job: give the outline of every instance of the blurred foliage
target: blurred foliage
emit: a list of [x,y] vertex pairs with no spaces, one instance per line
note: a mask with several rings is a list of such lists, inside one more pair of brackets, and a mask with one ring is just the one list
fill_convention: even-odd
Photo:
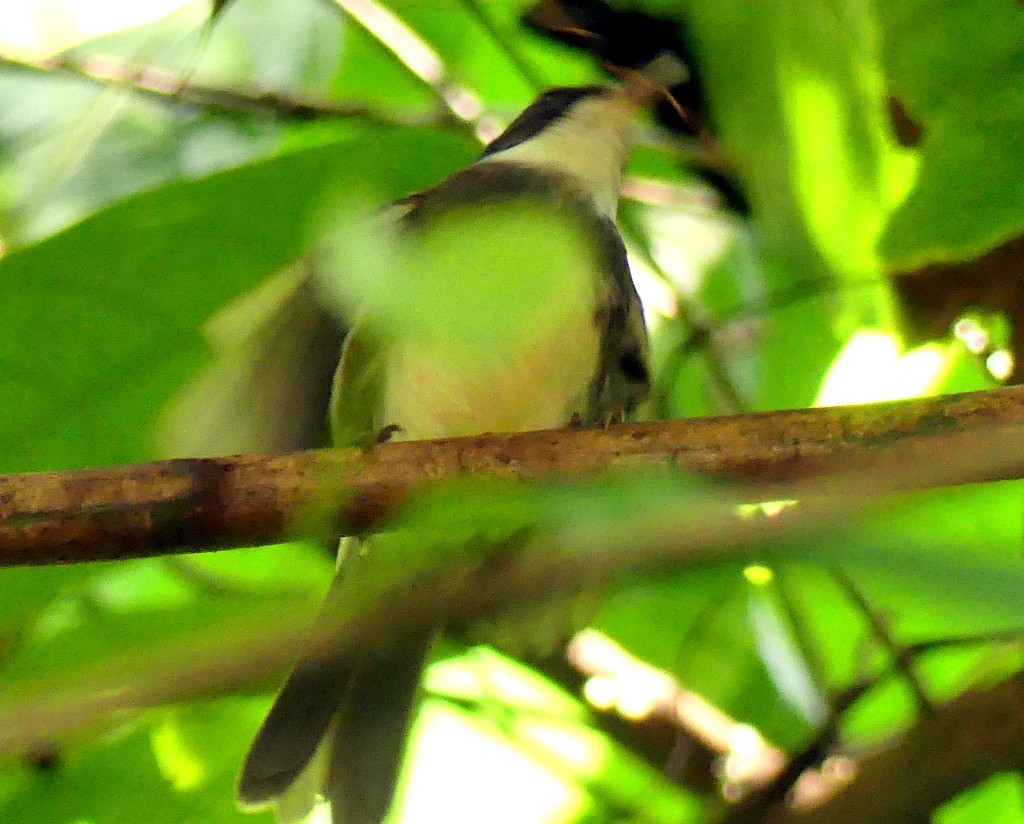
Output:
[[[163,100],[78,75],[0,63],[0,308],[0,471],[33,471],[145,460],[158,411],[207,356],[198,328],[209,314],[311,246],[327,205],[383,203],[429,185],[475,157],[477,121],[452,116],[443,106],[450,86],[426,84],[368,29],[333,3],[237,0],[214,7],[196,2],[155,23],[96,38],[67,51],[68,60],[150,70],[251,98],[251,112],[224,112],[178,95]],[[888,273],[908,266],[969,259],[1019,235],[1024,224],[1022,8],[1011,0],[951,4],[928,1],[637,0],[632,6],[686,22],[704,79],[718,152],[750,199],[750,221],[721,209],[693,169],[694,147],[647,124],[629,172],[672,196],[626,200],[621,220],[650,314],[657,366],[658,414],[675,417],[870,400],[991,387],[995,382],[960,340],[947,337],[907,353]],[[767,578],[744,578],[741,564],[704,565],[673,576],[625,579],[601,594],[589,620],[632,651],[780,746],[795,752],[823,721],[831,696],[860,676],[892,671],[891,657],[865,609],[832,570],[841,564],[897,643],[1024,626],[1019,594],[1022,486],[1005,483],[913,495],[875,518],[763,555],[775,564]],[[499,821],[706,821],[717,804],[676,786],[600,732],[579,702],[508,659],[452,642],[431,673],[402,820]],[[241,616],[306,621],[331,575],[332,563],[310,547],[292,545],[207,557],[0,572],[0,707],[20,690],[53,689],[115,661],[121,678],[144,677],[149,652],[222,627],[227,646]],[[266,821],[234,810],[232,785],[241,755],[269,702],[267,683],[239,683],[236,693],[120,713],[115,723],[67,733],[39,752],[15,753],[0,765],[0,820],[33,824]],[[602,73],[585,56],[546,41],[518,25],[527,0],[396,0],[383,3],[435,49],[449,83],[473,92],[483,113],[507,121],[544,86],[599,81]],[[656,484],[596,491],[550,490],[504,503],[534,521],[627,517],[648,499],[678,491]],[[995,676],[1020,663],[1020,649],[1005,643],[932,652],[918,673],[933,698],[950,698],[979,676]],[[863,746],[914,722],[907,685],[894,678],[868,694],[842,721],[842,741]],[[940,809],[936,822],[1024,820],[1018,778],[996,777]],[[272,109],[271,97],[365,107],[362,117],[293,118]],[[468,494],[441,498],[442,517],[470,516],[498,526],[509,515]],[[890,117],[894,100],[921,130],[920,141],[899,141]],[[395,294],[395,305],[416,316],[415,288]]]

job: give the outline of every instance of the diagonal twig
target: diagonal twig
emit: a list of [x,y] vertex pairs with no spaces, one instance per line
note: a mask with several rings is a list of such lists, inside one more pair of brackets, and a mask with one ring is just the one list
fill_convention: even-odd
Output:
[[38,75],[63,75],[104,87],[125,90],[166,104],[192,107],[213,113],[234,114],[298,121],[356,118],[384,125],[414,126],[451,124],[456,122],[442,112],[425,119],[401,118],[387,114],[360,103],[340,103],[320,100],[302,99],[267,91],[244,92],[195,83],[172,73],[152,67],[133,68],[119,61],[100,56],[62,55],[31,60],[18,58],[0,53],[0,66],[9,70]]

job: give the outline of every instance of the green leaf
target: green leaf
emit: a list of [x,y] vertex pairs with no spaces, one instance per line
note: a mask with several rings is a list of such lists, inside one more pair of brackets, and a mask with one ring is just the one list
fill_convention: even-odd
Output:
[[[583,228],[552,206],[523,198],[513,203],[448,210],[410,231],[399,233],[386,224],[369,229],[348,217],[336,230],[344,234],[329,243],[332,287],[346,306],[369,315],[390,337],[437,342],[452,341],[451,354],[462,368],[471,369],[476,361],[500,362],[529,351],[538,341],[546,343],[566,317],[565,306],[587,301],[596,281],[597,254]],[[508,334],[495,335],[495,328],[507,329]],[[485,351],[495,360],[480,358]]]
[[[708,2],[697,0],[687,9],[687,23],[700,47],[701,67],[718,135],[734,159],[749,195],[768,259],[781,277],[771,281],[771,289],[832,275],[839,282],[879,277],[881,268],[872,250],[893,185],[893,148],[886,136],[878,91],[880,67],[870,32],[871,19],[862,0],[828,4],[806,2],[784,8],[770,2]],[[885,322],[891,312],[885,293],[875,293],[846,307],[855,310],[857,324]],[[653,2],[648,5],[667,11],[678,11],[672,3]]]
[[1024,34],[1024,20],[1014,0],[977,0],[953,5],[932,0],[898,0],[877,4],[890,91],[925,129],[920,149],[920,172],[909,196],[894,215],[882,239],[881,250],[890,265],[899,269],[915,268],[928,263],[969,259],[1020,233],[1024,225],[1024,195],[1020,184],[1024,171],[1024,100],[1019,91],[1024,83],[1024,64],[1019,47]]
[[203,702],[182,709],[149,713],[140,723],[129,725],[89,744],[56,749],[48,765],[10,764],[0,767],[0,815],[4,820],[38,824],[73,821],[94,821],[98,824],[129,824],[143,819],[159,824],[180,824],[184,821],[267,824],[274,820],[268,812],[255,817],[237,810],[234,801],[235,774],[246,742],[266,707],[265,700],[231,698],[216,702]]
[[994,824],[1017,824],[1024,821],[1024,784],[1020,775],[1015,773],[1003,773],[995,776],[956,797],[935,811],[932,817],[933,824],[973,824],[984,821]]

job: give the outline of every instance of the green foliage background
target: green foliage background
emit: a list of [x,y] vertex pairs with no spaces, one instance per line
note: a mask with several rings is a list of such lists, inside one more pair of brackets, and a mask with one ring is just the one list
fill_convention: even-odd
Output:
[[[164,69],[198,84],[366,106],[382,115],[306,122],[220,112],[100,86],[80,78],[0,67],[0,334],[0,471],[11,472],[107,465],[148,459],[154,422],[162,406],[208,356],[198,328],[209,314],[309,247],[323,205],[355,198],[382,203],[429,185],[473,159],[480,146],[469,126],[440,117],[437,95],[359,24],[328,2],[234,0],[204,35],[205,7],[191,7],[151,25],[86,42],[71,52]],[[900,319],[886,274],[893,269],[971,258],[1019,234],[1024,226],[1024,10],[1011,0],[950,4],[927,0],[688,0],[647,0],[636,7],[686,19],[698,55],[719,142],[751,200],[752,220],[626,199],[621,217],[638,266],[654,260],[686,309],[655,327],[661,415],[684,416],[805,406],[821,399],[822,385],[849,401],[991,387],[992,377],[957,341],[940,340],[901,360]],[[769,584],[753,585],[734,564],[699,568],[671,578],[625,581],[603,595],[594,624],[781,747],[797,749],[821,722],[829,693],[888,663],[860,611],[828,570],[861,547],[849,572],[903,641],[1020,626],[1022,489],[1012,483],[920,494],[777,567]],[[591,729],[583,707],[507,659],[452,643],[433,670],[403,821],[705,821],[714,805],[671,786]],[[0,572],[0,721],[27,695],[60,692],[129,660],[143,675],[152,651],[188,647],[197,634],[230,645],[239,620],[294,621],[309,616],[331,575],[332,563],[309,547],[291,545],[203,557]],[[241,755],[266,708],[272,684],[239,683],[237,692],[120,713],[115,723],[59,738],[52,753],[12,753],[0,766],[0,820],[27,824],[261,821],[234,809],[233,782]],[[450,78],[477,93],[485,110],[508,120],[543,87],[603,80],[591,61],[523,30],[519,0],[397,0],[386,4],[440,54]],[[981,673],[1000,673],[1018,663],[1018,649],[1006,646],[931,655],[921,671],[934,698],[952,697]],[[842,723],[845,741],[864,744],[913,723],[913,706],[897,679],[875,689]],[[1024,821],[1018,777],[1000,777],[942,808],[936,821]],[[684,149],[648,125],[630,174],[693,192]],[[727,240],[693,275],[670,253],[717,232]],[[924,131],[918,146],[899,146],[889,121],[889,98],[896,98]],[[553,715],[561,738],[536,720]]]

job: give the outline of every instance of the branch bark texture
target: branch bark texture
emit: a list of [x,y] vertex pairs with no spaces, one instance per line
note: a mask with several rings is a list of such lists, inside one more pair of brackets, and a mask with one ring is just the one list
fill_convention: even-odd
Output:
[[1024,671],[1018,671],[1001,682],[967,691],[919,720],[917,724],[889,746],[859,761],[853,781],[833,796],[808,809],[794,810],[764,819],[775,824],[840,824],[844,822],[873,822],[877,824],[903,824],[907,822],[928,821],[934,809],[994,774],[1019,771],[1024,761]]
[[443,440],[387,443],[370,449],[325,450],[274,456],[250,455],[211,459],[177,459],[115,468],[0,476],[0,566],[107,560],[267,544],[296,537],[292,530],[302,513],[329,494],[340,534],[371,531],[421,486],[470,476],[510,479],[580,479],[616,470],[693,473],[729,479],[749,486],[751,498],[791,498],[796,482],[806,495],[809,480],[819,479],[822,495],[878,494],[895,490],[1024,477],[1024,386],[1003,389],[865,406],[799,410],[612,427],[604,430],[556,430]]

